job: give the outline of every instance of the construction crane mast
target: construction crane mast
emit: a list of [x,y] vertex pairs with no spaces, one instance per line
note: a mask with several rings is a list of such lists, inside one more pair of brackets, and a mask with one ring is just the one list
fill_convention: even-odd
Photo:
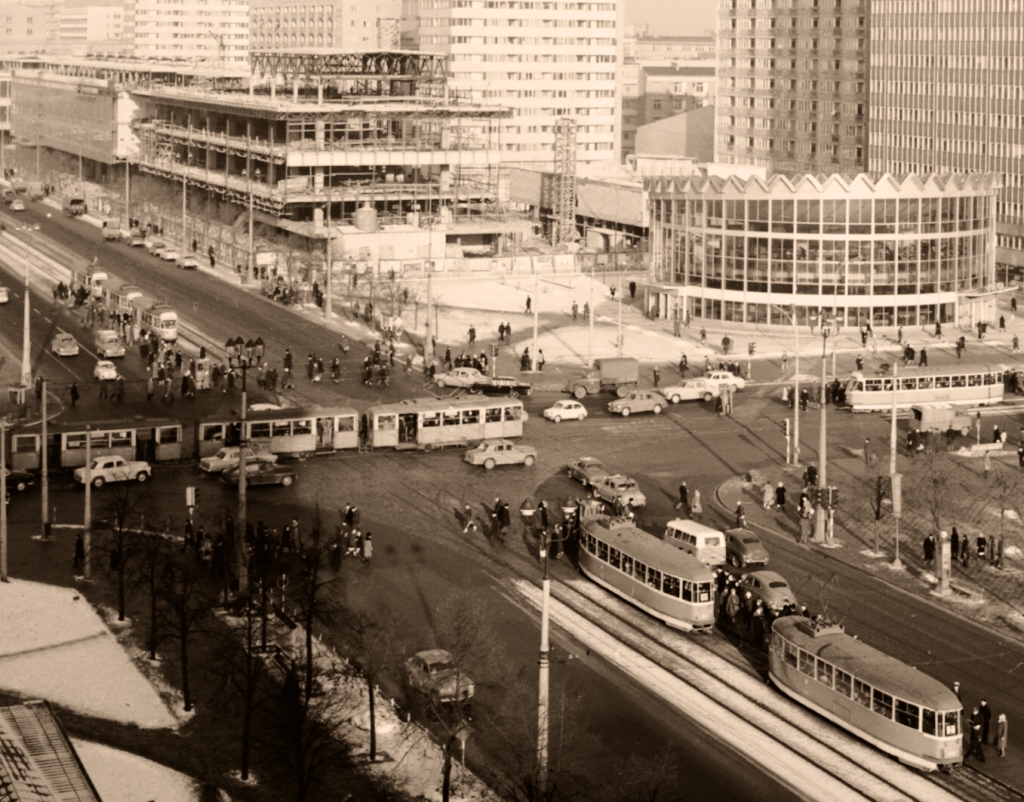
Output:
[[576,173],[577,124],[572,118],[559,118],[555,126],[554,199],[553,207],[554,215],[552,230],[552,244],[556,246],[575,242],[577,238],[575,221],[577,184]]

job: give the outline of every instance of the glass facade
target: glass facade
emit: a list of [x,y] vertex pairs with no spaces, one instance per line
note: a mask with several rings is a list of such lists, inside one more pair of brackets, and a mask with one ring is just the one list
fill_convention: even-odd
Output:
[[788,325],[794,305],[799,323],[812,321],[821,308],[835,310],[841,324],[921,325],[954,320],[958,294],[989,288],[994,282],[994,177],[948,184],[946,190],[922,191],[918,180],[910,193],[888,181],[871,187],[868,182],[826,183],[817,197],[807,197],[811,182],[804,182],[797,194],[790,182],[770,181],[768,194],[763,182],[719,182],[717,191],[708,181],[677,181],[667,192],[651,186],[653,260],[659,282],[684,286],[688,313],[692,317],[741,323]]

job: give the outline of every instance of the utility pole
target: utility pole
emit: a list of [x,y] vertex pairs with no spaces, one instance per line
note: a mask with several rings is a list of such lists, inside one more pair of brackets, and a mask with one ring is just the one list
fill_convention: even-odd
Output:
[[331,194],[329,187],[328,194],[328,198],[326,206],[326,231],[327,235],[326,244],[326,267],[324,311],[325,320],[330,323],[332,319],[332,241],[331,218]]
[[434,351],[431,321],[433,300],[432,297],[432,266],[427,275],[426,319],[424,349],[424,372],[427,373],[435,355]]
[[44,539],[49,539],[51,535],[51,524],[49,516],[49,500],[48,455],[47,384],[45,378],[42,378],[41,408],[41,489],[42,511],[42,534]]
[[827,442],[826,425],[827,405],[825,401],[825,396],[827,377],[827,342],[831,327],[831,322],[827,320],[821,320],[822,337],[821,378],[821,397],[820,412],[818,484],[819,498],[816,513],[816,522],[814,538],[815,542],[823,544],[826,540],[826,536],[828,513],[827,507],[830,502],[827,481]]
[[539,320],[539,307],[540,279],[539,272],[535,272],[535,288],[534,292],[536,296],[532,305],[533,311],[533,336],[531,354],[531,370],[535,372],[538,366],[537,347]]
[[20,241],[25,262],[24,305],[23,338],[21,375],[21,384],[26,392],[32,381],[31,372],[30,347],[30,265],[28,255],[28,248],[24,241]]
[[800,394],[799,390],[800,370],[799,329],[797,323],[796,307],[795,303],[792,307],[792,318],[795,339],[794,380],[794,389],[793,402],[794,416],[793,439],[793,467],[800,467]]
[[91,453],[91,425],[86,424],[86,464],[84,474],[85,485],[83,535],[85,558],[83,568],[83,575],[86,580],[90,579],[91,573],[90,561],[91,555],[91,493],[92,485],[91,464],[92,460]]
[[6,455],[6,445],[7,423],[6,418],[1,418],[0,423],[0,582],[8,583],[8,545],[7,541],[8,533],[7,510],[7,478]]

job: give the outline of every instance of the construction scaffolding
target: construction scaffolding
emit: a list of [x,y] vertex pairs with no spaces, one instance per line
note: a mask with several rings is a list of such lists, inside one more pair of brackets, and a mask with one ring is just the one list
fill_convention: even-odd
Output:
[[553,247],[577,241],[575,220],[576,212],[576,169],[577,125],[572,118],[559,118],[555,125],[554,218],[551,235]]

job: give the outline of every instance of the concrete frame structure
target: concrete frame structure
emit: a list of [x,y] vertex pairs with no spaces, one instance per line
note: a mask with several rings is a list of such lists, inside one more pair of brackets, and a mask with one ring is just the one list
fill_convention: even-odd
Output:
[[716,135],[716,162],[761,166],[772,172],[857,172],[867,166],[868,130],[868,68],[869,0],[779,0],[768,4],[752,0],[719,0],[719,57]]
[[904,171],[991,171],[1006,177],[996,206],[997,268],[1001,280],[1024,280],[1024,44],[1024,9],[989,0],[965,0],[953,6],[922,0],[876,0],[872,2],[871,47],[871,112],[869,162],[870,170]]
[[416,41],[421,52],[439,52],[448,56],[452,90],[462,99],[498,104],[512,109],[514,118],[502,123],[502,145],[506,162],[553,165],[556,120],[571,116],[577,123],[577,162],[619,161],[619,69],[621,62],[624,0],[585,1],[563,0],[426,0],[419,4]]
[[399,49],[399,22],[402,12],[402,0],[376,0],[370,3],[363,0],[333,0],[315,5],[282,3],[277,0],[250,0],[250,39],[253,50],[261,50],[316,47],[351,52]]
[[652,201],[651,246],[656,285],[653,290],[661,317],[684,314],[701,320],[753,325],[792,325],[786,314],[795,309],[797,324],[813,324],[821,310],[835,310],[839,325],[924,326],[939,321],[971,326],[995,290],[995,198],[1001,183],[995,174],[900,176],[884,175],[772,177],[768,179],[699,177],[649,179],[646,183]]

